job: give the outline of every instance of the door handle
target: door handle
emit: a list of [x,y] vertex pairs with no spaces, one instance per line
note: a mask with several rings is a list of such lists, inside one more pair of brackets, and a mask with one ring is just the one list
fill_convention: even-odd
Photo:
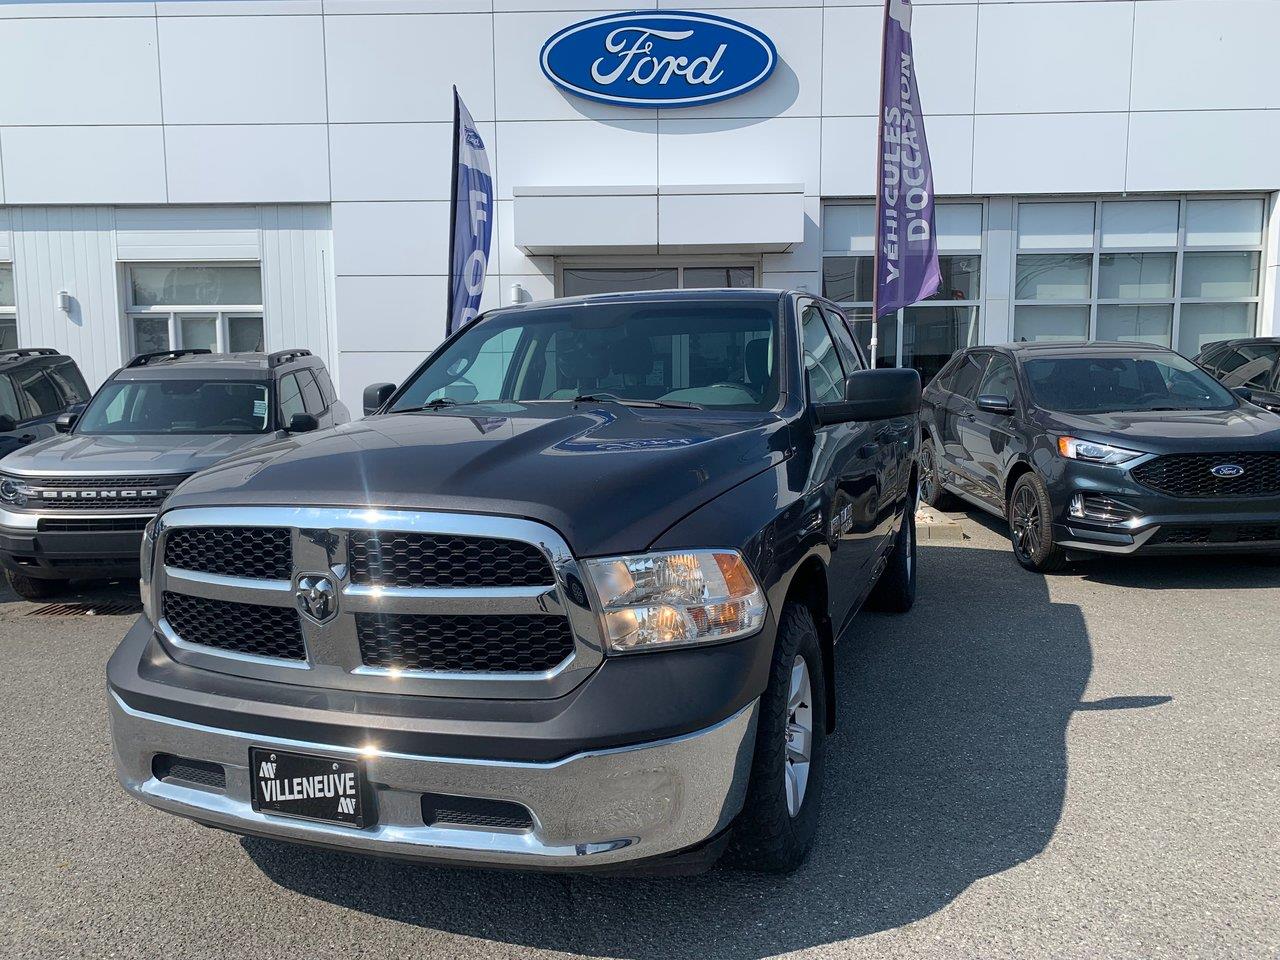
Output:
[[963,419],[969,422],[976,422],[976,414],[971,411],[967,411],[962,415]]

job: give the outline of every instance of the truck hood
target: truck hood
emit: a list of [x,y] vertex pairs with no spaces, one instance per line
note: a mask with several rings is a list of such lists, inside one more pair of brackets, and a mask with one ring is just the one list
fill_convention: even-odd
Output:
[[786,422],[773,415],[634,409],[611,404],[591,408],[541,404],[501,416],[463,416],[455,412],[416,412],[377,416],[318,433],[295,436],[237,456],[185,483],[168,501],[167,508],[243,504],[402,508],[505,515],[539,520],[557,529],[579,557],[642,550],[675,522],[713,498],[783,459],[789,444]]
[[1042,424],[1051,430],[1092,440],[1108,442],[1150,453],[1273,451],[1280,448],[1280,416],[1249,404],[1243,404],[1237,409],[1135,412],[1086,415],[1041,412]]
[[20,449],[3,458],[0,471],[35,476],[58,475],[114,476],[187,474],[206,468],[250,445],[261,444],[274,438],[276,434],[248,434],[236,436],[162,435],[128,436],[82,435],[70,434],[51,437]]

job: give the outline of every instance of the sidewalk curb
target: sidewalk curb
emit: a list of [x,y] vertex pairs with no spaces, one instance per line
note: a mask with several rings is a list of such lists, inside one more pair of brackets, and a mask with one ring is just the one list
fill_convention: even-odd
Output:
[[917,541],[960,541],[966,538],[962,526],[950,518],[928,506],[921,506],[917,508],[916,519]]

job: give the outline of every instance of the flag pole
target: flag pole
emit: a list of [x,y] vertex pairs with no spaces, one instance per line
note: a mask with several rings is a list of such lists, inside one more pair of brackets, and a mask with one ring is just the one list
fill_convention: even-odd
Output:
[[455,278],[453,274],[457,226],[455,220],[457,213],[458,174],[460,162],[460,123],[459,98],[456,85],[452,85],[453,97],[453,133],[449,230],[448,261],[450,273],[446,287],[446,338],[454,333],[453,329]]
[[875,170],[875,223],[873,233],[873,282],[872,323],[869,347],[871,369],[877,368],[881,264],[882,252],[881,233],[883,210],[884,129],[885,121],[884,114],[887,92],[885,84],[889,10],[890,0],[884,0],[881,52],[880,87],[877,115],[877,128]]

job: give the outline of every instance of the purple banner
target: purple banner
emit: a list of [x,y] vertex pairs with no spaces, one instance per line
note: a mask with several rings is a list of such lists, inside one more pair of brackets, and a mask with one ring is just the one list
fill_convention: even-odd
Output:
[[876,319],[931,296],[941,285],[934,215],[934,186],[918,89],[911,37],[911,0],[886,0],[879,149],[876,242]]
[[487,262],[491,247],[493,223],[493,194],[492,181],[484,143],[455,87],[454,159],[450,245],[451,274],[446,331],[449,335],[464,326],[478,315],[487,269]]

